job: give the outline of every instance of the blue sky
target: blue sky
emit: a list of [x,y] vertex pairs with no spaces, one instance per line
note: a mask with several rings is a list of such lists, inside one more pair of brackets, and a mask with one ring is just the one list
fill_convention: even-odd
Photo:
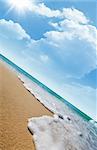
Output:
[[97,52],[96,46],[97,46],[96,38],[97,34],[96,9],[97,4],[96,0],[88,0],[84,1],[80,0],[74,0],[68,1],[64,0],[60,1],[47,1],[27,0],[21,1],[17,0],[19,3],[15,3],[16,0],[0,0],[0,49],[1,53],[35,77],[43,83],[66,99],[81,110],[96,120],[97,112],[97,104],[96,100],[97,86],[96,78],[97,68],[96,56]]

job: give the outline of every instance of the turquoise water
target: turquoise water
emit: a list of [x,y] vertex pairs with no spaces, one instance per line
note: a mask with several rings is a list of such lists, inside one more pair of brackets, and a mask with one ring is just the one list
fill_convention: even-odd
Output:
[[4,61],[11,66],[20,73],[24,75],[37,84],[45,90],[54,96],[60,101],[61,101],[71,108],[71,109],[77,113],[82,117],[88,121],[92,119],[92,118],[87,115],[81,111],[73,105],[59,95],[46,86],[35,78],[25,71],[19,67],[11,61],[2,55],[0,53],[0,59]]

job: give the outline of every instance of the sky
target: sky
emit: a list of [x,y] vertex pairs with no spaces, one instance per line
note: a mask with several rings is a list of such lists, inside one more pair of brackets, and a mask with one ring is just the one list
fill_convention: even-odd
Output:
[[20,67],[25,70],[33,76],[40,81],[67,100],[82,111],[97,121],[97,102],[96,98],[97,90],[97,82],[96,78],[97,68],[97,61],[96,57],[97,53],[97,20],[96,16],[97,4],[96,0],[48,0],[0,0],[0,53],[12,61]]

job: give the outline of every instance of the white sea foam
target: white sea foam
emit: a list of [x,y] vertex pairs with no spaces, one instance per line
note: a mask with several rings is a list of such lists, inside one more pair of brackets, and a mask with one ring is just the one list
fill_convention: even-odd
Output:
[[66,105],[57,98],[51,94],[47,91],[45,90],[37,84],[28,78],[23,75],[19,74],[18,77],[20,78],[24,85],[26,89],[30,91],[38,100],[50,110],[56,114],[60,114],[62,116],[69,116],[71,118],[76,115],[77,118],[78,116],[77,120],[82,118],[79,117],[79,116],[71,112],[73,111]]
[[68,121],[64,121],[64,119],[61,119],[57,116],[52,117],[48,116],[43,116],[41,117],[34,117],[28,120],[28,128],[29,128],[31,133],[33,133],[33,137],[35,142],[36,148],[36,150],[97,150],[97,146],[96,141],[92,141],[92,139],[89,141],[88,141],[91,136],[86,132],[81,132],[81,131],[76,129],[74,124],[70,123],[68,119]]
[[28,123],[28,127],[29,129],[33,134],[34,139],[36,147],[36,150],[81,150],[97,150],[97,131],[95,127],[91,123],[86,121],[80,116],[70,108],[62,102],[56,98],[56,97],[49,93],[37,84],[28,78],[21,74],[18,74],[19,79],[20,78],[24,85],[26,89],[30,91],[39,101],[55,114],[54,117],[46,116],[38,117],[29,119]]

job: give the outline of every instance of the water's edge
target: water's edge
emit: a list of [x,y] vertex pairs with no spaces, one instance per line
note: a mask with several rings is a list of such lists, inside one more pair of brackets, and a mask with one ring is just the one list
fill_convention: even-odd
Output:
[[39,86],[48,92],[52,95],[54,96],[60,101],[64,103],[68,106],[74,111],[82,117],[84,117],[82,118],[88,121],[93,119],[87,115],[83,112],[81,111],[73,105],[59,95],[46,86],[35,78],[28,73],[24,70],[19,67],[14,63],[8,59],[4,56],[0,54],[0,59],[2,60],[14,68],[15,70],[24,75],[37,84],[39,85],[37,86]]

